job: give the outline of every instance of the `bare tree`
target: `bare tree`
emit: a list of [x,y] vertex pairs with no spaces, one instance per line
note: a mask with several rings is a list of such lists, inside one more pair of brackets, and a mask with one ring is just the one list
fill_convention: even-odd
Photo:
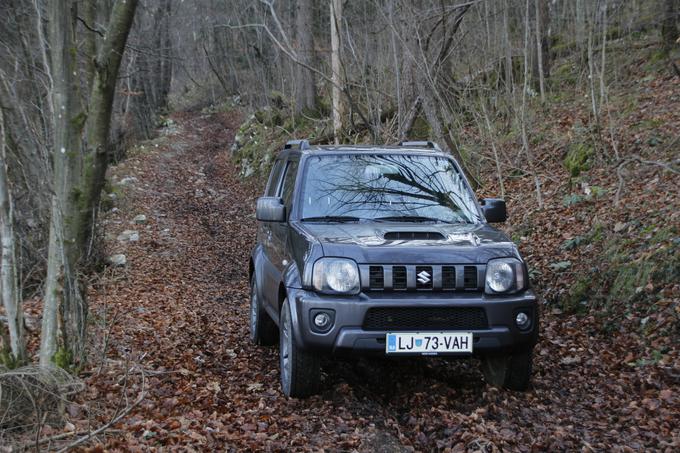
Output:
[[0,106],[0,238],[2,247],[1,268],[1,276],[0,280],[3,304],[7,317],[7,321],[10,340],[10,346],[14,361],[20,363],[26,360],[25,341],[23,331],[23,313],[20,292],[17,280],[17,274],[16,253],[12,196],[7,171],[5,128],[5,122],[2,108]]
[[665,52],[670,52],[680,35],[677,24],[680,13],[680,7],[677,0],[659,0],[663,2],[662,9],[663,7],[663,15],[661,28],[662,42],[663,48]]
[[92,234],[109,159],[109,135],[112,111],[118,72],[129,33],[137,6],[137,0],[118,0],[112,9],[106,33],[95,61],[96,70],[88,105],[88,115],[85,130],[85,167],[80,202],[79,223],[78,221],[79,239],[78,244],[82,252],[89,250]]
[[[82,161],[80,150],[80,137],[85,117],[78,100],[77,55],[71,50],[75,48],[75,17],[77,17],[76,2],[72,0],[56,0],[49,4],[49,37],[52,85],[51,90],[53,110],[53,160],[54,174],[48,263],[41,334],[40,365],[50,366],[59,348],[58,338],[59,314],[81,303],[81,293],[78,285],[76,265],[78,258],[76,246],[77,238],[76,220],[78,207],[73,190],[80,180],[78,172]],[[63,326],[62,339],[71,340]]]
[[314,77],[314,73],[304,66],[312,66],[313,55],[314,51],[313,36],[312,7],[312,0],[300,0],[296,2],[295,31],[295,35],[297,40],[298,54],[299,60],[306,65],[296,65],[296,109],[299,113],[305,110],[312,110],[316,108],[316,87]]
[[[79,282],[78,269],[88,252],[108,160],[108,144],[114,94],[119,66],[138,0],[119,0],[113,6],[107,30],[95,61],[95,70],[86,113],[80,106],[77,75],[77,56],[75,52],[77,5],[76,0],[56,0],[51,2],[49,11],[51,64],[54,141],[53,145],[54,193],[52,200],[51,222],[41,339],[40,364],[48,366],[61,348],[58,361],[72,362],[83,357],[87,315],[87,303]],[[85,143],[80,142],[84,129]]]
[[585,60],[586,48],[586,21],[587,9],[589,1],[587,0],[575,0],[575,37],[579,54],[579,59],[582,64]]
[[546,69],[549,57],[549,45],[546,31],[548,27],[547,23],[549,16],[547,12],[548,5],[546,0],[535,0],[534,6],[536,19],[535,22],[535,28],[537,55],[535,67],[538,78],[541,102],[545,102],[545,87]]
[[528,137],[527,126],[527,102],[526,98],[529,85],[529,55],[530,23],[529,19],[530,11],[530,0],[526,0],[525,15],[524,59],[524,71],[522,95],[522,100],[519,119],[520,123],[523,148],[526,154],[528,164],[534,179],[538,207],[542,208],[543,204],[540,179],[535,169],[533,158]]
[[342,83],[341,76],[341,32],[340,32],[342,21],[342,0],[330,0],[330,7],[331,37],[331,61],[333,85],[332,88],[332,107],[334,140],[337,145],[340,140],[340,136],[343,126],[343,120],[344,110],[342,100],[342,96],[340,87]]
[[505,45],[504,44],[505,72],[505,84],[508,94],[510,94],[512,90],[514,82],[513,81],[512,43],[510,34],[509,17],[509,11],[510,7],[509,0],[505,0],[503,11],[503,29]]

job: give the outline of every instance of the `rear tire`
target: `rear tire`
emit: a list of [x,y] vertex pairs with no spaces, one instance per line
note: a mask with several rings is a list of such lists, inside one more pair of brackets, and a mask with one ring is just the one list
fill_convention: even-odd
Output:
[[531,382],[532,367],[533,347],[527,349],[514,352],[511,354],[497,354],[485,356],[482,360],[482,369],[485,379],[488,384],[498,387],[503,387],[512,390],[524,391],[528,388]]
[[250,337],[252,342],[257,345],[271,345],[275,344],[277,337],[277,327],[273,321],[262,307],[260,301],[256,288],[256,277],[253,275],[251,282],[250,307]]
[[321,374],[319,357],[315,354],[299,349],[293,327],[289,300],[285,299],[281,309],[280,328],[280,371],[282,391],[287,397],[302,398],[318,393],[320,386]]

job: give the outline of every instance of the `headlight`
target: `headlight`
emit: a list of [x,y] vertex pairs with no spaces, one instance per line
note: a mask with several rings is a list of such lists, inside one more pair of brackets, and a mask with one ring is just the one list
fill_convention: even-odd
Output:
[[485,292],[488,294],[494,294],[518,291],[524,289],[525,283],[524,272],[524,268],[521,262],[514,258],[491,259],[487,264],[486,271]]
[[314,263],[313,272],[313,283],[314,289],[320,292],[330,294],[357,294],[360,289],[360,282],[358,270],[356,263],[352,260],[340,258],[321,258]]

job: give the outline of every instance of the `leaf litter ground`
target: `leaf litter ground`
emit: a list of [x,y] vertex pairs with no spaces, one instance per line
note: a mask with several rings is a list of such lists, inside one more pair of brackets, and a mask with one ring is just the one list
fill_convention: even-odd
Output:
[[[599,450],[628,451],[648,448],[671,451],[680,448],[680,405],[677,376],[653,367],[630,367],[628,354],[635,346],[627,335],[595,336],[582,317],[544,309],[542,337],[536,351],[533,389],[522,394],[486,386],[475,361],[415,360],[399,361],[326,359],[322,394],[306,400],[287,399],[280,393],[277,348],[256,347],[248,341],[248,258],[255,239],[254,204],[261,188],[254,182],[241,180],[228,152],[239,117],[230,113],[206,115],[179,113],[174,115],[175,132],[131,157],[114,170],[114,179],[132,178],[117,209],[104,218],[109,253],[126,253],[128,264],[91,289],[92,318],[97,326],[92,357],[106,358],[85,376],[89,387],[87,398],[101,402],[103,423],[120,402],[122,370],[135,363],[146,371],[146,398],[107,434],[86,448],[134,450],[228,450],[465,451],[518,450],[522,451]],[[125,229],[139,230],[139,241],[122,243],[113,239]],[[130,385],[130,400],[142,388],[139,380]],[[137,214],[146,214],[147,223],[130,225]]]

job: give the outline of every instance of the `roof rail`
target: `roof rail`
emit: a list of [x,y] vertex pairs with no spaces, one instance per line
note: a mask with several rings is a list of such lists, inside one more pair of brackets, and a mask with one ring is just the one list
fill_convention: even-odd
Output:
[[398,146],[407,147],[422,147],[436,150],[441,152],[441,149],[438,144],[432,141],[401,141]]
[[286,143],[284,147],[284,149],[294,149],[305,150],[310,149],[310,145],[308,140],[304,139],[300,139],[302,140],[291,140]]

